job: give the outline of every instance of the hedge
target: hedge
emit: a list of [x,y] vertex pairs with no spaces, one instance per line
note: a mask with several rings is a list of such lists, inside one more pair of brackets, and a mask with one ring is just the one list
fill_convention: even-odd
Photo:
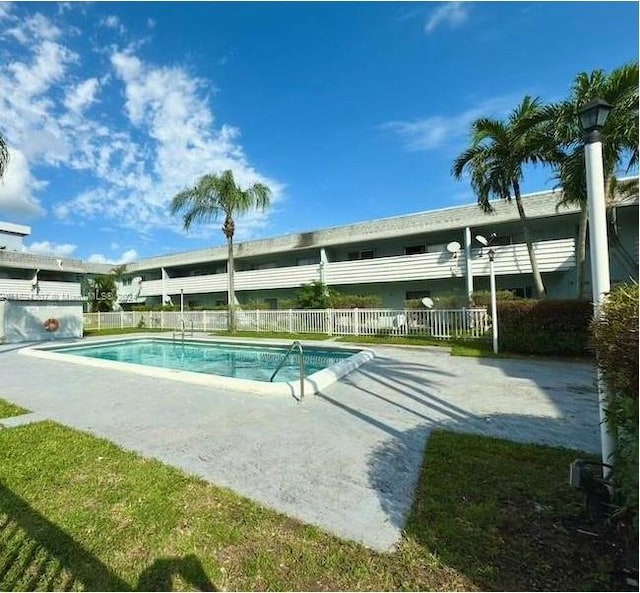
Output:
[[627,284],[614,288],[603,305],[600,316],[592,322],[593,345],[607,389],[608,404],[607,409],[607,420],[615,435],[614,468],[613,475],[616,491],[620,496],[622,506],[629,510],[637,531],[638,523],[638,475],[639,471],[638,456],[639,432],[638,428],[639,412],[638,401],[639,379],[638,363],[639,353],[638,326],[639,322],[638,311],[639,292],[637,284]]
[[501,350],[516,353],[546,355],[585,356],[590,353],[590,324],[593,314],[591,302],[584,300],[515,300],[498,302],[499,346]]

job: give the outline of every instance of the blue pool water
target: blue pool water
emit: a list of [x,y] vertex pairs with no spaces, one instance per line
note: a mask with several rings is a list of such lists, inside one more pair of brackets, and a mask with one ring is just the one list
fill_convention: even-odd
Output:
[[[150,366],[268,382],[272,374],[288,350],[288,347],[275,347],[251,344],[244,345],[237,344],[189,341],[184,342],[149,338],[96,344],[89,346],[66,346],[49,349],[63,354]],[[356,351],[349,351],[311,347],[304,347],[305,374],[308,376],[354,355]],[[289,355],[286,361],[274,379],[274,382],[296,381],[299,377],[299,354],[295,349]]]

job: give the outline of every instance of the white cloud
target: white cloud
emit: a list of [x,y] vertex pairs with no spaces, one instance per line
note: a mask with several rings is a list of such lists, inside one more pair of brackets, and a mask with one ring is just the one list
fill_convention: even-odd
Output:
[[[173,195],[193,184],[204,174],[232,169],[238,183],[244,187],[259,181],[268,184],[274,191],[274,201],[278,200],[282,185],[261,175],[250,166],[238,141],[240,131],[226,124],[215,130],[214,118],[206,99],[211,86],[176,67],[154,67],[145,63],[130,51],[114,51],[110,58],[117,78],[124,86],[125,114],[133,126],[150,140],[151,153],[145,161],[140,160],[141,148],[125,136],[119,144],[114,142],[97,151],[94,170],[113,187],[85,191],[74,199],[56,207],[56,214],[62,218],[80,214],[90,218],[99,214],[121,220],[120,224],[143,232],[158,228],[178,229],[180,225],[179,219],[168,217],[166,210]],[[258,229],[267,222],[264,214],[254,218],[250,215],[238,220],[241,227]],[[128,190],[125,195],[116,185]]]
[[111,249],[113,250],[117,250],[121,247],[120,246],[117,242],[112,242],[110,246]]
[[88,262],[95,263],[119,265],[131,263],[139,259],[138,252],[134,249],[129,249],[122,253],[120,257],[115,259],[98,253],[90,255],[87,259]]
[[13,6],[11,2],[0,2],[0,21],[5,20],[9,15],[12,10]]
[[48,19],[39,13],[36,14],[18,22],[18,25],[5,31],[5,35],[12,36],[20,43],[27,44],[31,38],[54,41],[58,39],[61,34],[61,30]]
[[90,78],[69,89],[66,95],[64,102],[65,106],[70,110],[77,113],[81,112],[88,107],[91,103],[95,101],[95,97],[99,84],[97,78]]
[[151,29],[155,28],[156,24],[156,20],[150,17],[148,18],[147,19],[147,27]]
[[45,210],[34,196],[34,192],[42,188],[45,184],[36,180],[31,173],[27,160],[22,152],[13,148],[9,147],[9,161],[4,175],[0,182],[0,211],[5,211],[14,216],[33,217],[43,215]]
[[37,242],[24,246],[24,251],[35,254],[60,257],[69,257],[73,254],[77,247],[75,244],[57,244],[46,241],[41,242]]
[[[35,214],[44,212],[35,196],[44,187],[34,176],[44,166],[74,173],[81,172],[90,180],[77,194],[52,200],[51,211],[60,219],[76,224],[89,220],[132,229],[145,236],[158,229],[180,230],[181,220],[168,215],[168,204],[176,193],[193,184],[204,174],[232,169],[239,184],[245,187],[259,180],[273,188],[273,202],[279,201],[283,188],[281,184],[260,174],[249,162],[240,143],[240,130],[215,120],[210,101],[216,90],[211,83],[194,76],[184,68],[149,64],[136,55],[133,44],[127,51],[112,47],[105,50],[110,59],[106,68],[94,64],[92,72],[85,69],[86,56],[75,53],[66,44],[67,32],[42,15],[20,19],[6,12],[12,33],[0,32],[0,37],[9,35],[19,41],[9,45],[10,56],[0,68],[0,129],[13,146],[19,147],[22,158],[6,181],[3,200],[6,206]],[[238,233],[245,238],[268,224],[268,215],[254,213],[238,219]],[[102,25],[116,29],[123,24],[116,18],[107,17]],[[120,115],[107,110],[118,100],[122,101]],[[99,98],[104,107],[101,111],[87,109]],[[221,225],[215,224],[200,230],[217,234]]]
[[115,30],[122,34],[126,33],[126,29],[121,22],[118,16],[114,15],[109,15],[100,21],[100,24],[107,28]]
[[471,122],[481,117],[496,117],[500,118],[507,114],[518,102],[518,96],[513,95],[492,98],[481,102],[475,107],[461,113],[447,116],[435,115],[419,119],[390,121],[380,125],[381,129],[390,131],[398,135],[404,142],[406,149],[410,151],[435,150],[447,146],[456,146],[465,142],[468,136]]
[[441,6],[432,13],[425,26],[426,33],[432,33],[436,28],[442,24],[446,24],[453,28],[459,27],[467,21],[469,12],[469,4],[465,2],[451,1]]

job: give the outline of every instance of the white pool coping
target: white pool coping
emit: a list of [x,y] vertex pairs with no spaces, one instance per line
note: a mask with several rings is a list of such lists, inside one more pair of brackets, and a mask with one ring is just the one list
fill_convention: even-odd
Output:
[[[120,370],[146,376],[169,379],[199,385],[264,395],[291,396],[298,400],[302,399],[300,380],[274,383],[180,370],[86,357],[51,350],[62,347],[82,347],[123,342],[149,340],[171,342],[172,338],[157,336],[146,336],[134,335],[87,341],[79,341],[31,346],[19,350],[20,354],[61,362],[66,362],[98,368]],[[352,356],[304,378],[304,396],[316,394],[376,356],[371,349],[344,347],[333,344],[324,348],[319,345],[303,345],[303,349],[327,349],[353,352]],[[284,348],[286,344],[267,341],[254,342],[250,341],[236,341],[205,338],[186,339],[184,343],[203,343],[271,347]]]

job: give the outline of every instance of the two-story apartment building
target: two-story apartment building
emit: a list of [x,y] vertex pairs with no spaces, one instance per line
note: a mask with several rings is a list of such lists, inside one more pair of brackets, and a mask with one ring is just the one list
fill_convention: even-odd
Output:
[[[276,309],[283,300],[290,300],[302,284],[320,281],[345,293],[379,295],[385,307],[402,308],[406,300],[428,296],[435,298],[454,294],[464,297],[474,291],[489,289],[489,264],[486,252],[474,237],[496,235],[495,270],[498,288],[511,290],[522,296],[532,296],[533,283],[529,258],[515,204],[496,203],[494,212],[486,214],[475,204],[442,209],[239,243],[235,247],[236,269],[235,279],[236,297],[240,305],[258,301]],[[123,304],[177,302],[183,293],[185,307],[222,305],[227,299],[226,246],[142,259],[127,266],[128,278],[118,290]],[[549,296],[553,298],[570,298],[576,295],[576,243],[579,221],[578,207],[558,208],[559,192],[543,192],[523,197],[539,267]],[[0,295],[7,292],[32,293],[34,280],[41,295],[50,292],[79,294],[80,282],[85,275],[108,273],[113,266],[22,253],[20,242],[15,239],[0,251]],[[638,200],[636,196],[618,200],[610,212],[609,232],[611,277],[613,283],[638,278]],[[25,236],[28,227],[0,223],[0,244],[12,233]]]

